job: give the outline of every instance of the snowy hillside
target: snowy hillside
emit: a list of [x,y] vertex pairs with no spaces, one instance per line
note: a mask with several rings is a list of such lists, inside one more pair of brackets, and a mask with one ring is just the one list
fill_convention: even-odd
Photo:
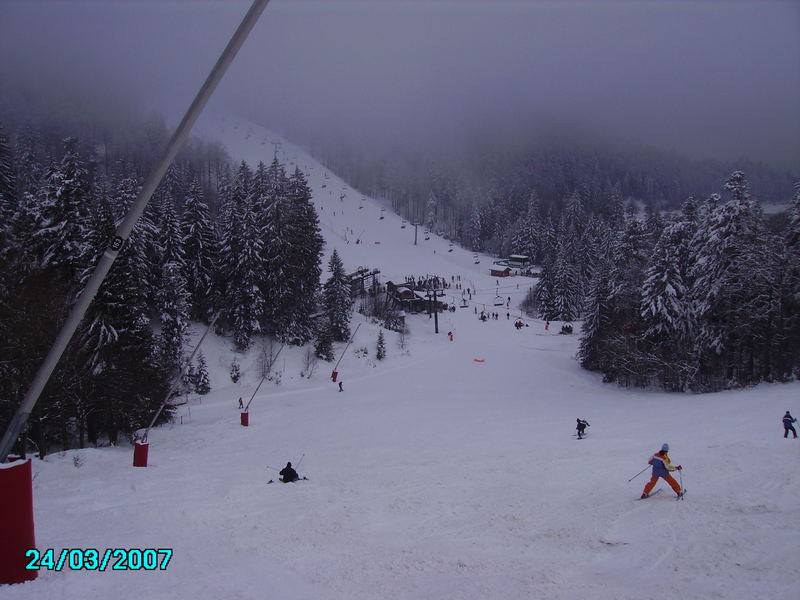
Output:
[[[374,360],[378,328],[355,315],[353,325],[363,323],[340,368],[343,393],[329,379],[331,364],[320,363],[311,377],[302,377],[304,349],[286,349],[279,359],[280,384],[265,382],[250,407],[250,427],[240,427],[236,400],[250,398],[257,382],[259,348],[240,358],[245,377],[236,385],[227,377],[232,354],[230,341],[212,337],[205,346],[214,391],[180,408],[174,425],[152,431],[149,468],[133,469],[131,447],[73,450],[33,463],[38,548],[175,548],[166,571],[136,572],[42,571],[37,581],[0,589],[0,599],[133,598],[374,600],[464,599],[783,599],[796,598],[800,549],[800,478],[795,474],[800,440],[783,440],[780,418],[786,410],[800,413],[800,384],[762,385],[748,390],[697,396],[620,389],[581,369],[574,359],[578,335],[559,335],[560,324],[528,319],[520,331],[512,325],[531,278],[496,279],[488,274],[491,258],[470,253],[420,229],[414,246],[414,228],[351,188],[292,144],[281,140],[277,157],[291,169],[296,164],[308,174],[329,255],[335,247],[349,272],[360,266],[380,269],[382,282],[413,276],[459,277],[463,287],[477,290],[468,307],[440,315],[439,335],[427,315],[408,316],[411,333],[403,350],[395,333],[387,333],[387,360]],[[234,160],[271,162],[277,137],[252,124],[226,117],[206,119],[200,130],[225,144]],[[669,443],[689,494],[678,503],[668,488],[649,500],[638,500],[649,471],[629,482],[664,441]],[[288,460],[299,463],[309,482],[265,485]],[[591,422],[585,441],[573,437],[577,417]],[[501,313],[499,320],[479,321],[476,314],[484,309]],[[498,295],[510,304],[493,305]]]

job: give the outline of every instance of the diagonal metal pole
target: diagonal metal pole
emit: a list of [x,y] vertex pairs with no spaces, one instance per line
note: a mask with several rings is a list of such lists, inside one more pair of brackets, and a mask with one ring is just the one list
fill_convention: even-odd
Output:
[[84,289],[78,297],[55,341],[29,388],[19,408],[10,423],[0,443],[0,463],[5,461],[37,402],[41,393],[83,318],[103,281],[125,243],[153,193],[188,136],[191,129],[226,71],[266,7],[270,0],[254,0],[247,13],[225,48],[169,141],[159,162],[147,178],[139,195],[125,218],[116,231],[114,238],[100,259]]
[[344,356],[347,349],[351,344],[357,332],[361,325],[361,323],[359,323],[350,338],[342,353],[333,370],[336,371],[338,367]]
[[[249,412],[249,407],[253,400],[256,394],[265,380],[268,375],[264,375],[256,388],[244,409],[244,412]],[[271,369],[271,365],[274,364],[283,349],[286,344],[282,344],[275,356],[270,363],[270,371]]]

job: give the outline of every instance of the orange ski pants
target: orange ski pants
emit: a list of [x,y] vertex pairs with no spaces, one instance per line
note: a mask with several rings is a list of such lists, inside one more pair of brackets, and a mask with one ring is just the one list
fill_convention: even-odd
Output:
[[[681,488],[679,484],[671,475],[666,475],[668,476],[662,477],[670,486],[676,493],[681,494]],[[656,484],[659,478],[658,476],[653,476],[648,483],[644,486],[644,493],[649,494],[650,492]]]

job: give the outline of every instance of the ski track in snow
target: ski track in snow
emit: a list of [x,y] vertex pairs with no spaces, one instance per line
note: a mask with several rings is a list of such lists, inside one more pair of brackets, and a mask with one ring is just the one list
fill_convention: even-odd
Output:
[[[591,599],[595,600],[795,598],[800,562],[800,487],[795,472],[800,442],[781,439],[780,417],[786,409],[797,411],[800,384],[772,385],[702,396],[675,395],[603,385],[598,375],[581,370],[574,359],[578,335],[559,336],[560,323],[526,319],[530,327],[514,330],[517,308],[533,280],[517,277],[501,281],[487,275],[492,259],[455,247],[434,235],[413,245],[413,227],[401,228],[401,218],[361,195],[289,142],[282,141],[277,154],[290,172],[296,164],[307,173],[327,244],[325,260],[336,247],[347,268],[380,268],[382,282],[410,275],[461,275],[462,286],[477,289],[469,308],[441,315],[439,336],[427,315],[409,316],[408,350],[401,350],[395,333],[387,332],[387,360],[373,360],[378,328],[365,321],[339,369],[345,393],[329,381],[331,365],[321,362],[310,379],[301,377],[303,349],[285,348],[275,369],[283,372],[280,386],[266,381],[251,404],[249,428],[240,427],[236,399],[250,400],[258,380],[258,347],[240,358],[243,378],[236,386],[229,380],[230,342],[211,336],[204,347],[214,388],[211,394],[178,409],[175,423],[150,432],[150,467],[134,470],[130,447],[74,450],[33,462],[38,547],[173,547],[176,553],[165,572],[41,572],[38,581],[0,589],[0,600],[81,598],[310,599]],[[206,135],[223,141],[234,160],[271,162],[276,135],[238,119],[211,116],[199,124]],[[636,503],[649,472],[625,483],[666,440],[691,492],[679,503],[668,486],[656,497]],[[265,485],[287,461],[304,456],[299,472],[311,480],[292,484]],[[575,417],[591,421],[588,439],[574,444]],[[483,308],[501,313],[500,321],[479,322],[473,310]],[[497,287],[502,298],[512,297],[510,321],[505,319],[506,306],[493,307]],[[367,359],[353,355],[362,346],[369,350]],[[353,243],[362,230],[364,244]]]

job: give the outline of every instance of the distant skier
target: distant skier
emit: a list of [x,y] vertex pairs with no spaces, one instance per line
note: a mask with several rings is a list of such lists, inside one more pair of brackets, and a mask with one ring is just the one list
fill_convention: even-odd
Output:
[[340,381],[338,382],[339,392],[343,392],[343,385],[342,381]]
[[660,477],[664,479],[676,493],[679,498],[683,495],[683,491],[677,481],[671,476],[670,472],[677,470],[682,470],[682,465],[672,466],[669,456],[668,458],[669,447],[668,443],[664,443],[659,451],[652,456],[648,462],[653,466],[651,479],[645,486],[641,498],[643,499],[647,498]]
[[243,400],[241,396],[238,401],[238,407],[239,409],[243,409],[244,408],[243,404]]
[[784,429],[784,438],[787,438],[790,431],[792,432],[795,439],[798,437],[795,429],[792,424],[798,420],[792,416],[788,410],[782,418]]
[[582,439],[585,434],[585,430],[589,425],[588,421],[578,418],[576,427],[578,439]]
[[292,482],[299,480],[299,476],[295,469],[292,467],[291,462],[287,462],[287,466],[278,473],[281,477],[280,481],[285,483]]

